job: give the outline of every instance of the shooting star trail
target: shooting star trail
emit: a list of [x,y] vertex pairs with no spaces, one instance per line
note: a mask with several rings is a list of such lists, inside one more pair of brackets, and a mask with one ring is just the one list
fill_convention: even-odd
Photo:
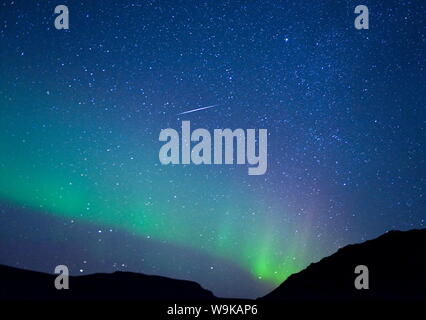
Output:
[[213,108],[222,105],[220,104],[214,104],[216,105],[212,105],[204,107],[194,109],[182,112],[177,114],[177,115],[181,115],[190,113],[202,110]]

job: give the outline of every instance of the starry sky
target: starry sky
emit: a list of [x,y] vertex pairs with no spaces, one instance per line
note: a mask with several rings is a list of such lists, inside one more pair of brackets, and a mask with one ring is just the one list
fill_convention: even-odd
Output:
[[[131,271],[196,281],[219,296],[258,297],[270,291],[289,276],[347,244],[370,239],[392,229],[404,230],[425,227],[426,183],[426,88],[425,69],[426,41],[425,2],[420,0],[404,1],[227,1],[61,1],[7,0],[0,3],[0,263],[52,273],[57,264],[67,264],[72,275],[98,272]],[[191,120],[191,128],[245,128],[268,129],[268,169],[265,175],[248,176],[247,165],[161,165],[157,155],[163,143],[157,140],[161,129],[180,127],[183,120]],[[369,30],[356,30],[354,8],[361,3],[368,6],[370,13]],[[69,6],[70,30],[56,30],[54,8],[60,4]],[[180,112],[212,105],[218,106],[179,116]]]

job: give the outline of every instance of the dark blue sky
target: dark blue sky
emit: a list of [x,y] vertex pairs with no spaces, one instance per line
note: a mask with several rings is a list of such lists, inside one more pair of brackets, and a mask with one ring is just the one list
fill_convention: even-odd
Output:
[[[367,240],[391,229],[423,228],[425,224],[425,144],[426,140],[425,35],[425,2],[421,1],[173,1],[30,1],[0,1],[0,263],[51,272],[57,264],[67,264],[73,274],[127,270],[195,280],[218,295],[255,297],[265,293],[290,275],[346,244]],[[192,128],[268,129],[268,171],[262,176],[247,176],[247,165],[162,166],[158,159],[160,129],[171,127],[180,130],[182,120],[190,120]],[[53,9],[60,4],[69,6],[70,30],[55,30]],[[356,30],[354,9],[359,3],[369,6],[369,30]],[[214,108],[178,116],[183,111],[219,104]]]

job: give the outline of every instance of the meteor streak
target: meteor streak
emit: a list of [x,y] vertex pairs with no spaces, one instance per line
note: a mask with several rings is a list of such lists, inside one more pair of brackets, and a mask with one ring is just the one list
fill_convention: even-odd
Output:
[[194,109],[182,112],[177,114],[177,115],[181,115],[190,113],[202,110],[209,109],[220,105],[222,104],[214,104],[216,105],[212,105],[204,107]]

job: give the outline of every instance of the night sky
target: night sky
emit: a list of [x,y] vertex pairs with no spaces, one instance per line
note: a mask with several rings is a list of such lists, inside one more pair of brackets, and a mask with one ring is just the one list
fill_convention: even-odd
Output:
[[[426,81],[425,72],[426,42],[425,2],[421,0],[403,1],[217,1],[5,1],[0,1],[0,264],[52,273],[57,264],[66,264],[73,275],[124,270],[196,281],[219,296],[256,297],[265,294],[289,276],[347,244],[368,240],[392,229],[424,228],[426,223]],[[268,129],[268,170],[264,175],[248,176],[248,165],[162,165],[157,156],[163,143],[157,139],[162,128],[180,129],[183,120],[190,120],[192,128]],[[370,13],[369,30],[356,30],[354,8],[360,3],[368,6]],[[54,8],[60,4],[69,6],[70,30],[56,30]],[[217,107],[181,115],[185,111],[213,105]]]

